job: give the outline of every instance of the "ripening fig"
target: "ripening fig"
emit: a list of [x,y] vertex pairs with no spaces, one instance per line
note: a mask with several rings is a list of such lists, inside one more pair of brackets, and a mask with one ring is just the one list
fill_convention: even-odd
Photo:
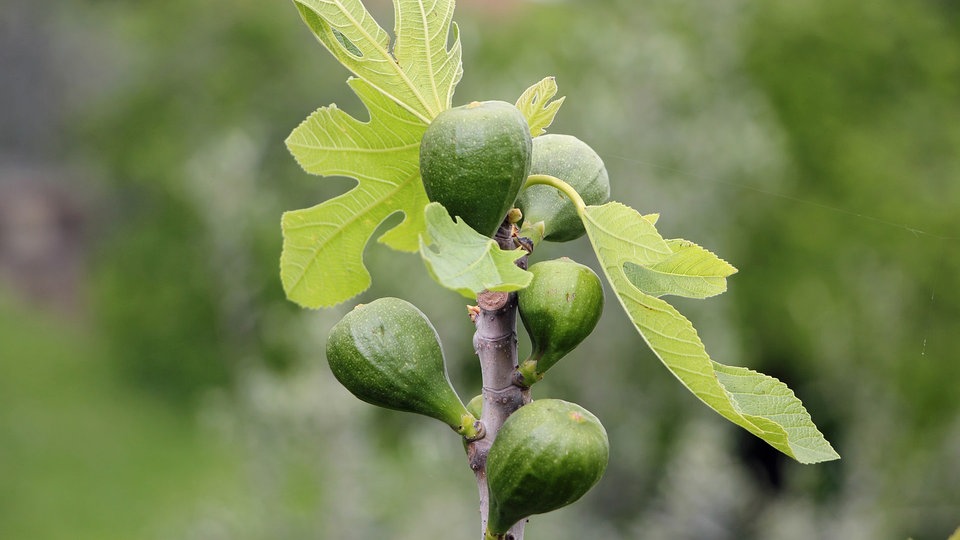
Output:
[[524,326],[532,342],[532,351],[528,359],[520,365],[519,370],[527,386],[539,380],[546,371],[583,341],[594,329],[602,313],[604,298],[602,286],[598,277],[591,269],[568,258],[564,257],[534,264],[528,270],[534,275],[530,285],[518,292],[518,308]]
[[441,203],[451,216],[458,216],[473,229],[486,236],[493,236],[511,208],[530,170],[532,149],[532,141],[526,119],[516,106],[502,101],[475,102],[443,111],[433,119],[423,135],[420,147],[420,172],[428,199]]
[[477,420],[467,411],[451,385],[445,367],[443,354],[436,331],[424,314],[409,302],[396,298],[380,298],[368,304],[361,304],[345,315],[332,329],[327,342],[326,353],[330,368],[340,383],[361,400],[381,407],[416,413],[439,419],[467,437],[475,436]]
[[601,478],[608,462],[609,444],[605,429],[593,414],[576,404],[556,399],[544,399],[531,402],[514,412],[504,423],[489,451],[486,468],[490,499],[486,538],[500,538],[517,522],[531,515],[549,512],[575,502],[591,489]]
[[[602,159],[584,142],[573,136],[558,134],[546,134],[534,139],[532,164],[529,174],[543,174],[553,176],[567,183],[576,190],[587,205],[596,205],[605,202],[610,194],[609,178]],[[553,187],[542,185],[533,185],[523,190],[515,203],[523,214],[525,223],[532,225],[542,221],[544,225],[543,239],[558,242],[573,240],[583,235],[585,230],[574,205],[565,195]]]

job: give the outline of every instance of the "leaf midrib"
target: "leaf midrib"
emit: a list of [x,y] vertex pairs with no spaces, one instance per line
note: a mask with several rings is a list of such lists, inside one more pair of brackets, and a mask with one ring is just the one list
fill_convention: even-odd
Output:
[[317,146],[304,143],[299,143],[287,142],[288,147],[292,147],[315,151],[332,153],[337,152],[345,152],[371,154],[387,153],[404,151],[419,147],[420,141],[401,146],[386,147],[380,149],[352,147],[331,147]]
[[[414,85],[407,75],[400,67],[398,63],[390,52],[383,48],[360,24],[344,6],[340,0],[336,0],[336,4],[341,11],[346,17],[361,33],[373,47],[400,77],[417,98],[424,109],[431,118],[439,114],[429,105],[424,97]],[[385,91],[366,77],[358,74],[358,76],[379,90],[385,95],[417,116],[426,123],[429,124],[431,120],[423,115],[418,111],[412,110],[410,106],[392,94]],[[431,63],[431,84],[434,86],[432,67]]]

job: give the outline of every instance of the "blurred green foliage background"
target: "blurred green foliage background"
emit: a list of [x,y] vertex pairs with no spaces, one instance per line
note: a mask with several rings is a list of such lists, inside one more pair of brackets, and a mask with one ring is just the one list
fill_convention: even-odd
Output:
[[[477,534],[476,487],[455,435],[432,420],[376,409],[355,400],[332,379],[322,354],[326,332],[354,303],[388,295],[411,299],[432,318],[442,338],[452,378],[466,401],[480,390],[463,299],[431,282],[418,259],[371,244],[366,255],[375,287],[347,305],[314,313],[285,302],[279,283],[280,214],[344,192],[352,181],[310,177],[298,169],[282,140],[313,109],[331,102],[361,117],[365,114],[344,83],[348,74],[315,42],[289,3],[205,1],[5,0],[0,11],[0,539],[469,539]],[[796,0],[791,2],[620,0],[542,2],[463,0],[457,5],[466,72],[454,101],[513,99],[541,77],[554,74],[567,101],[551,131],[578,135],[607,162],[614,199],[662,216],[658,227],[666,236],[691,238],[738,266],[726,295],[705,302],[679,301],[717,361],[754,368],[783,379],[796,391],[844,460],[814,467],[794,464],[706,409],[669,376],[611,301],[595,334],[535,389],[535,394],[574,400],[600,416],[611,435],[611,464],[605,478],[581,503],[530,522],[529,538],[758,539],[945,539],[960,523],[960,11],[947,0]],[[582,241],[540,248],[534,259],[567,255],[595,267],[588,245]],[[390,2],[368,3],[384,27],[393,27]]]

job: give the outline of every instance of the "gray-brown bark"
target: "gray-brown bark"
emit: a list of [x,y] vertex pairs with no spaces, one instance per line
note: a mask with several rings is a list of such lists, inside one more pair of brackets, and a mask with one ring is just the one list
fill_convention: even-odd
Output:
[[[490,292],[486,291],[477,296],[477,309],[472,312],[475,325],[474,346],[480,361],[483,385],[483,407],[481,419],[485,429],[485,436],[468,444],[467,451],[469,463],[476,476],[480,494],[481,536],[485,533],[489,509],[489,497],[486,474],[486,461],[489,450],[506,418],[529,400],[529,393],[514,384],[514,373],[517,366],[517,293]],[[512,224],[505,222],[495,238],[503,249],[515,249]],[[507,532],[507,540],[522,540],[525,520],[522,520]],[[526,256],[517,263],[520,267],[526,268]]]

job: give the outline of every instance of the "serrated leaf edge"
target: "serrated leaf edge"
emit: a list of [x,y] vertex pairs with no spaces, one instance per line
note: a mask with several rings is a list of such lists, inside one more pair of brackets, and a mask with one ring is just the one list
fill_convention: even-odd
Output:
[[[745,415],[740,404],[727,387],[720,382],[716,365],[729,370],[745,369],[718,363],[710,358],[693,324],[667,302],[643,292],[628,279],[623,268],[625,262],[620,256],[611,261],[604,257],[606,250],[599,246],[595,237],[597,230],[606,231],[601,226],[594,230],[587,223],[591,220],[588,208],[601,208],[578,205],[578,210],[606,278],[619,302],[647,345],[675,377],[703,403],[732,422],[746,429],[780,451],[802,463],[814,463],[840,458],[816,427],[802,403],[786,385],[776,379],[748,369],[783,386],[803,413],[815,433],[814,437],[823,442],[829,450],[825,451],[809,447],[798,446],[802,449],[812,451],[817,457],[808,458],[805,452],[798,453],[794,448],[797,441],[791,442],[790,436],[785,427],[766,417],[755,415]],[[657,310],[648,303],[658,304],[677,323],[689,328],[693,340],[685,341],[676,336],[670,336],[660,333],[665,339],[686,343],[694,348],[696,352],[702,351],[702,359],[707,362],[701,367],[710,367],[710,374],[703,373],[676,366],[676,370],[667,363],[659,350],[655,348],[641,328],[642,324],[634,319],[625,301],[628,297],[640,307],[651,310]],[[695,391],[681,377],[677,370],[687,371],[696,376],[705,377],[710,376],[723,396],[708,392]],[[771,432],[756,424],[758,420],[776,425],[776,430]],[[786,440],[784,445],[773,437],[764,435],[775,432]],[[719,400],[726,406],[720,407],[707,401],[708,396]],[[640,295],[646,302],[625,296],[628,291]],[[639,217],[651,225],[650,220],[637,213]],[[624,205],[612,202],[602,206],[616,204],[632,210]],[[677,356],[694,354],[675,352]],[[652,328],[647,328],[652,332],[658,332]],[[621,240],[625,238],[612,235]]]

